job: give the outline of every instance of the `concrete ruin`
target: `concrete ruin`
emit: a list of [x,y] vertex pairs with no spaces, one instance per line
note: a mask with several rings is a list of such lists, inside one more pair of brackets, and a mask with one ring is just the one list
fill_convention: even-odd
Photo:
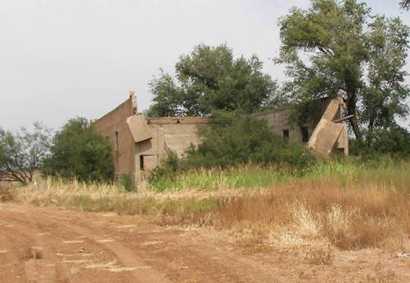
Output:
[[[192,146],[198,146],[200,142],[199,129],[208,123],[208,119],[200,117],[170,117],[150,118],[138,112],[135,95],[131,93],[128,99],[112,111],[95,121],[95,126],[98,132],[112,142],[115,171],[117,177],[124,175],[131,177],[138,184],[145,180],[154,169],[167,157],[169,152],[175,152],[179,157],[183,157],[187,150]],[[273,133],[292,143],[303,143],[314,152],[322,156],[328,156],[332,153],[349,154],[349,146],[347,128],[343,117],[345,106],[343,99],[338,97],[333,99],[326,99],[322,101],[318,110],[318,118],[312,119],[302,126],[298,126],[291,122],[289,109],[275,110],[255,114],[256,118],[266,120],[271,128]]]
[[115,170],[116,176],[127,175],[133,178],[136,183],[140,183],[147,178],[152,170],[159,166],[162,160],[166,159],[169,152],[175,152],[179,157],[183,157],[190,146],[197,146],[200,142],[199,133],[198,133],[200,126],[208,124],[208,119],[199,117],[191,117],[177,118],[171,117],[153,118],[149,118],[137,111],[135,96],[131,95],[128,99],[118,107],[95,122],[96,130],[104,136],[110,139],[113,147],[113,153]]
[[346,110],[346,106],[342,97],[321,99],[317,104],[317,110],[312,117],[308,117],[307,121],[301,125],[292,121],[290,108],[276,109],[255,114],[256,118],[266,120],[273,133],[292,143],[303,143],[316,154],[321,156],[326,157],[333,153],[345,155],[349,155],[349,142],[345,114]]

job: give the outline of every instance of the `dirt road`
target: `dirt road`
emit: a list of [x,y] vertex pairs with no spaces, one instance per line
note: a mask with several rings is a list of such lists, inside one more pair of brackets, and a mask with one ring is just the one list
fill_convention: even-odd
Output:
[[82,213],[56,209],[8,205],[0,206],[0,282],[253,282],[272,282],[270,274],[261,273],[245,261],[234,258],[208,241],[203,241],[198,233],[153,225],[140,218],[120,216],[112,214],[102,214]]
[[[245,255],[232,244],[202,230],[171,228],[155,225],[140,217],[131,217],[108,214],[83,213],[57,209],[37,208],[7,204],[0,204],[0,282],[10,283],[17,282],[99,282],[230,282],[368,282],[359,280],[378,276],[377,272],[387,271],[379,276],[392,276],[400,281],[409,279],[404,271],[410,269],[410,260],[391,259],[385,254],[374,255],[375,260],[371,260],[372,255],[364,253],[353,256],[347,253],[335,266],[312,266],[296,260],[290,254],[270,253],[255,255]],[[380,260],[391,260],[380,266]],[[389,267],[396,268],[391,275]],[[399,262],[402,266],[397,269]]]

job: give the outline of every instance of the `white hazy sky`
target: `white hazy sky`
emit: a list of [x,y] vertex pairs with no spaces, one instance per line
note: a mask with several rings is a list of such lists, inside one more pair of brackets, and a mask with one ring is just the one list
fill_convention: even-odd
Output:
[[[273,64],[272,59],[277,56],[280,44],[277,24],[280,17],[285,15],[292,6],[307,7],[309,0],[98,0],[0,0],[0,127],[14,129],[40,121],[53,128],[59,128],[67,119],[78,116],[96,118],[110,110],[126,98],[131,87],[137,91],[140,110],[147,109],[152,98],[147,84],[162,68],[170,73],[181,54],[189,53],[195,45],[202,43],[213,45],[224,43],[233,48],[236,55],[257,55],[265,62],[265,71],[275,79],[283,80],[284,76],[280,67]],[[391,16],[400,16],[406,24],[410,24],[410,12],[402,11],[398,8],[398,0],[367,0],[368,4],[377,12]]]

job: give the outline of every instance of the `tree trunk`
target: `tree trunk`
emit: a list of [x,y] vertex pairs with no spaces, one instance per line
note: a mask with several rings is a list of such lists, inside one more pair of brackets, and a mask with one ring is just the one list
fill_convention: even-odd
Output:
[[370,146],[372,146],[371,145],[373,138],[374,126],[375,122],[374,111],[371,112],[368,125],[368,132],[366,137],[367,145]]
[[353,115],[353,119],[350,119],[350,124],[354,133],[355,136],[358,141],[362,141],[363,139],[361,131],[359,127],[359,123],[357,117],[357,106],[356,108],[357,102],[357,97],[355,93],[347,93],[348,97],[347,102],[347,108],[349,115]]

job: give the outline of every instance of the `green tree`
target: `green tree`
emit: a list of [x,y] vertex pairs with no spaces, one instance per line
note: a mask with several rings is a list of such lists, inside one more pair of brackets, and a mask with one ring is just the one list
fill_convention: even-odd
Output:
[[21,182],[19,183],[26,184],[32,182],[35,171],[41,169],[44,160],[48,154],[50,143],[50,131],[39,123],[35,123],[33,129],[29,130],[24,128],[14,133],[13,132],[0,129],[0,181]]
[[253,112],[274,102],[276,85],[268,75],[262,73],[263,64],[255,55],[249,59],[243,57],[234,58],[232,50],[224,45],[213,47],[198,45],[191,54],[182,56],[176,66],[176,79],[164,72],[150,83],[151,90],[154,96],[153,104],[147,113],[151,116],[182,116],[186,115],[205,116],[216,110],[232,111],[240,109],[246,112]]
[[265,120],[260,120],[240,112],[227,112],[219,111],[212,114],[209,126],[202,129],[201,134],[203,142],[199,145],[197,149],[193,149],[189,152],[185,161],[188,167],[219,167],[232,166],[245,163],[266,164],[276,163],[302,167],[306,166],[314,159],[302,145],[291,144],[285,141],[280,137],[273,135],[271,130]]
[[238,111],[230,112],[222,111],[212,112],[208,127],[201,128],[200,131],[202,142],[198,147],[192,147],[182,159],[178,158],[177,154],[170,151],[168,157],[160,166],[155,169],[150,177],[150,183],[155,187],[164,187],[161,183],[165,180],[175,178],[180,171],[202,168],[227,168],[240,165],[249,164],[267,165],[276,164],[285,169],[299,169],[306,168],[314,164],[315,158],[303,145],[286,142],[282,138],[272,134],[272,131],[265,120],[261,120]]
[[54,136],[54,142],[50,150],[50,157],[45,160],[45,164],[44,172],[48,175],[70,179],[74,178],[80,181],[89,182],[111,182],[114,177],[114,172],[111,143],[108,140],[97,133],[91,122],[84,118],[78,118],[68,121],[61,130]]
[[406,73],[403,69],[407,57],[409,29],[397,18],[392,19],[373,15],[365,3],[361,3],[356,0],[337,1],[333,0],[312,0],[312,8],[305,10],[295,8],[280,22],[282,45],[280,58],[277,62],[287,64],[287,72],[291,79],[286,87],[291,101],[301,104],[307,104],[313,100],[328,96],[335,96],[342,90],[345,95],[349,114],[355,115],[350,121],[351,127],[357,139],[362,140],[376,128],[394,126],[396,115],[406,115],[405,100],[410,93],[404,82]]

